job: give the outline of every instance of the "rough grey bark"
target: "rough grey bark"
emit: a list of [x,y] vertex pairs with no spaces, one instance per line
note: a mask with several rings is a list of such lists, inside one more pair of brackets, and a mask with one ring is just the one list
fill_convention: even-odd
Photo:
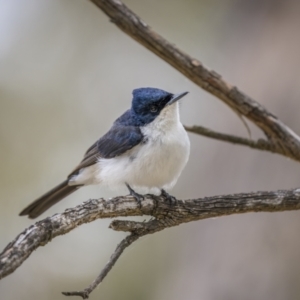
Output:
[[130,235],[125,238],[117,247],[111,258],[97,278],[89,287],[82,291],[76,292],[64,292],[65,295],[79,295],[86,299],[97,285],[102,282],[122,253],[128,246],[142,236],[150,234],[188,222],[209,218],[249,212],[274,212],[300,209],[300,189],[269,192],[262,192],[235,194],[200,198],[199,199],[181,200],[174,199],[173,203],[163,196],[147,195],[141,205],[131,196],[125,196],[117,197],[107,201],[103,199],[91,200],[87,201],[82,204],[67,210],[63,213],[54,215],[38,222],[26,229],[21,233],[10,243],[7,246],[0,255],[0,279],[10,274],[18,268],[31,254],[35,250],[39,247],[45,245],[56,237],[65,234],[74,229],[81,224],[88,223],[100,218],[110,218],[124,216],[139,216],[146,215],[154,217],[147,222],[141,222],[117,220],[112,221],[110,228],[119,231],[130,232]]

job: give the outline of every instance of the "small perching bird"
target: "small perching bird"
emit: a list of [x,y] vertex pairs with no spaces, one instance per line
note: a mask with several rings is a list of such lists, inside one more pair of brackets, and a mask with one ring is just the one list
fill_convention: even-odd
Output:
[[80,163],[70,174],[65,181],[37,199],[22,211],[20,215],[27,215],[31,218],[35,218],[59,201],[83,186],[94,184],[102,184],[114,187],[126,184],[129,191],[139,202],[144,197],[133,190],[137,187],[150,188],[159,188],[165,196],[170,197],[164,190],[172,188],[178,179],[189,158],[190,146],[188,135],[180,121],[178,100],[185,96],[188,92],[181,93],[175,95],[156,88],[140,88],[133,91],[132,107],[119,117],[113,124],[110,130],[87,150],[83,159]]

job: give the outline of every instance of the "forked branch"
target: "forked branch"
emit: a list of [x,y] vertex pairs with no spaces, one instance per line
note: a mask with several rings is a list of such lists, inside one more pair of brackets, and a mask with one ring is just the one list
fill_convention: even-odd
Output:
[[90,0],[104,12],[119,28],[148,49],[168,63],[192,81],[203,89],[214,95],[232,108],[237,113],[245,117],[252,122],[263,131],[266,137],[265,143],[269,143],[269,147],[263,150],[274,152],[291,158],[300,162],[300,137],[284,123],[260,104],[251,98],[234,86],[225,81],[217,72],[207,69],[199,60],[192,57],[178,48],[156,32],[147,24],[124,4],[118,0]]
[[292,190],[284,190],[272,192],[262,192],[235,194],[209,197],[187,200],[178,200],[174,203],[170,203],[168,199],[162,196],[146,195],[144,200],[141,205],[131,196],[126,196],[118,197],[108,200],[100,199],[87,201],[82,204],[67,210],[63,213],[54,215],[38,222],[26,229],[13,240],[4,250],[0,255],[0,279],[8,275],[17,269],[38,247],[43,246],[57,236],[65,234],[74,229],[81,224],[88,223],[100,218],[110,218],[118,216],[139,216],[146,215],[154,217],[147,222],[141,222],[114,220],[110,226],[114,230],[127,232],[131,233],[118,246],[109,261],[95,281],[87,288],[80,292],[66,292],[65,295],[79,295],[86,299],[93,290],[105,277],[109,272],[126,247],[142,236],[150,234],[185,223],[198,220],[235,214],[251,212],[274,212],[300,209],[300,189],[294,189]]

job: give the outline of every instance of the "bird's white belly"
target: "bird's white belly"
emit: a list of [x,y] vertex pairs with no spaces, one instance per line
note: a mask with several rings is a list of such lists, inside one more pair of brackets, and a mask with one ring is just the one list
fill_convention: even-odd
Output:
[[103,184],[114,187],[126,183],[133,187],[162,188],[168,189],[174,185],[187,162],[189,154],[190,143],[186,132],[180,122],[173,130],[168,130],[167,134],[159,134],[155,135],[151,138],[146,135],[146,139],[145,143],[137,146],[120,156],[109,159],[104,159],[100,158],[97,167],[97,181]]

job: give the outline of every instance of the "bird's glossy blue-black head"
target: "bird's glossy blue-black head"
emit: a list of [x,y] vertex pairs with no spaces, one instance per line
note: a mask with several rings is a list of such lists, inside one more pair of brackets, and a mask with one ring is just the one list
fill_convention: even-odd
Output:
[[187,93],[180,94],[178,98],[172,94],[157,88],[140,88],[133,90],[133,95],[131,111],[136,119],[143,125],[147,124],[153,121],[167,105],[170,105],[174,100],[174,102],[185,95]]

